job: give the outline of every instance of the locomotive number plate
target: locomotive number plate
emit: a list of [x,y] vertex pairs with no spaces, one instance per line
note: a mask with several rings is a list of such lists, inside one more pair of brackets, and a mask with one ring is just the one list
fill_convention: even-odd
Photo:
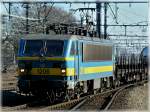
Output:
[[44,74],[42,75],[46,74],[49,74],[49,69],[47,68],[40,68],[36,71],[40,74]]

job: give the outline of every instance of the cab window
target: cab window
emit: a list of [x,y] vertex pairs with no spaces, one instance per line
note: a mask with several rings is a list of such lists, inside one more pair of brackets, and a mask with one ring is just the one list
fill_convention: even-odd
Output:
[[43,48],[43,41],[41,40],[26,40],[25,49],[24,54],[29,55],[31,55],[38,56],[40,52],[38,52],[42,49],[40,48]]
[[46,52],[46,56],[62,56],[63,54],[64,45],[64,41],[60,40],[47,40],[46,45],[46,50],[47,48]]

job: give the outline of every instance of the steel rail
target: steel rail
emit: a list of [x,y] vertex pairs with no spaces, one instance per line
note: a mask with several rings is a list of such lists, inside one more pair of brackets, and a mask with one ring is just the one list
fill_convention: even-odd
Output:
[[86,97],[80,102],[71,109],[71,111],[74,111],[80,108],[87,100],[91,98],[99,95],[103,95],[111,92],[115,92],[115,93],[112,97],[110,101],[106,106],[104,109],[104,111],[109,109],[112,103],[116,97],[119,93],[120,92],[125,89],[129,87],[137,85],[143,83],[145,83],[145,81],[141,81],[143,82],[140,82],[132,84],[125,85],[114,89],[110,90],[100,93],[93,95],[89,95],[91,96]]
[[6,88],[1,88],[1,91],[13,91],[18,89],[14,87],[8,87]]
[[123,87],[119,87],[111,90],[110,90],[100,93],[94,95],[90,95],[84,98],[84,100],[83,100],[76,105],[70,110],[73,111],[74,111],[81,107],[86,101],[93,97],[106,94],[112,92],[114,92],[120,89],[121,88]]
[[143,81],[138,83],[132,84],[130,84],[118,90],[113,96],[110,101],[104,109],[104,111],[108,110],[111,106],[114,101],[121,92],[122,91],[127,88],[130,87],[134,86],[145,83],[147,81]]
[[[85,96],[78,99],[75,99],[70,101],[57,104],[56,104],[49,106],[45,107],[41,107],[41,109],[39,109],[40,111],[49,110],[62,110],[67,108],[71,110],[72,111],[76,110],[80,107],[89,99],[96,96],[103,95],[108,93],[117,91],[119,92],[125,88],[130,87],[128,86],[132,86],[143,83],[144,82],[146,81],[141,81],[143,82],[137,82],[139,83],[125,85],[114,89],[105,91],[106,92],[99,93],[92,95]],[[29,110],[31,106],[32,108],[32,104],[33,105],[39,102],[43,101],[45,100],[41,100],[37,99],[37,100],[24,104],[13,107],[9,107],[7,110],[7,111],[22,110],[22,109],[24,110],[28,108]],[[113,100],[109,102],[112,102],[108,104],[104,110],[110,109],[109,108],[111,105],[113,101],[117,95],[117,93],[112,97],[115,97],[110,100]]]
[[21,110],[26,109],[38,103],[39,102],[45,101],[40,99],[42,98],[40,98],[38,99],[33,101],[23,104],[12,107],[10,107],[7,109],[5,110],[10,111]]

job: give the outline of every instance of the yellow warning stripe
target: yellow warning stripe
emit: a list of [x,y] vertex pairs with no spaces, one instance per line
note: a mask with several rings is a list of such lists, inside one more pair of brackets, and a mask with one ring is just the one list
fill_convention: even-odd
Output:
[[[64,73],[62,73],[62,69],[60,68],[32,68],[31,73],[33,75],[51,75],[66,76],[74,76],[75,74],[75,69],[73,68],[68,68],[64,69],[67,71]],[[113,71],[113,66],[100,66],[96,67],[89,67],[81,68],[80,70],[80,74],[88,74],[97,73],[106,72]],[[24,73],[18,72],[20,73],[18,74],[26,74]]]
[[73,61],[74,59],[74,57],[17,57],[17,60],[43,60],[56,61]]

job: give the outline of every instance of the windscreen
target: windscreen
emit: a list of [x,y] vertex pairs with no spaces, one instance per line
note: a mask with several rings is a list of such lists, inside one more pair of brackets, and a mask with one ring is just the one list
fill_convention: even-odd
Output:
[[40,51],[43,47],[43,43],[44,44],[42,40],[27,40],[25,45],[25,49],[24,54],[29,55],[35,56],[39,56],[40,55]]
[[50,56],[48,57],[57,56],[62,56],[63,54],[64,41],[60,40],[26,40],[26,43],[24,49],[25,47],[24,53],[25,55],[30,56]]
[[46,56],[62,56],[63,55],[64,41],[58,40],[47,40],[46,43],[46,50],[47,48],[46,52]]

